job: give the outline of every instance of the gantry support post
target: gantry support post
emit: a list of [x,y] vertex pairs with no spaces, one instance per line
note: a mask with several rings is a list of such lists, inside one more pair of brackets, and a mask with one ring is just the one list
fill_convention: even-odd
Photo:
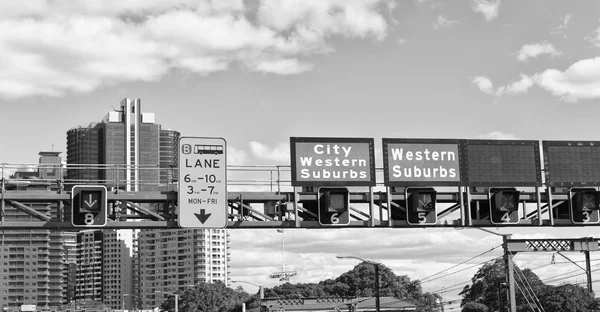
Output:
[[507,301],[509,304],[509,312],[516,312],[516,299],[515,292],[514,273],[513,258],[514,254],[509,250],[508,241],[508,235],[503,235],[503,241],[504,257],[506,274],[507,290]]

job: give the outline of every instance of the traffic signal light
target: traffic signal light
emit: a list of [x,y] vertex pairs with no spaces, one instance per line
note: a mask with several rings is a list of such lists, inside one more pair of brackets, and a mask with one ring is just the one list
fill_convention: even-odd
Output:
[[418,225],[425,224],[433,224],[437,223],[436,204],[436,191],[432,188],[407,188],[405,190],[407,222],[410,224],[414,224]]
[[80,227],[104,227],[107,223],[107,190],[105,186],[91,185],[85,185],[83,186],[74,186],[71,193],[71,207],[72,217],[71,221],[73,226]]
[[491,188],[488,192],[488,197],[490,209],[490,219],[492,223],[499,224],[518,223],[519,221],[518,209],[519,205],[520,192],[513,188]]
[[593,188],[574,188],[569,190],[569,197],[570,201],[569,204],[571,217],[571,221],[575,224],[580,224],[599,223],[600,193]]
[[348,225],[350,221],[350,217],[349,210],[350,206],[349,201],[349,192],[347,188],[327,188],[323,187],[318,189],[318,207],[319,223],[322,225]]

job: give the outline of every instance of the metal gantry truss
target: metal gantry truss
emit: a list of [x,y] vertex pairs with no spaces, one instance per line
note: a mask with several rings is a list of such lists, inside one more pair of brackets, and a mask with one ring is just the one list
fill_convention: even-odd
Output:
[[[227,166],[228,201],[223,207],[227,216],[227,228],[329,228],[336,227],[359,228],[460,227],[581,226],[564,217],[564,211],[569,199],[569,189],[564,187],[515,187],[520,191],[519,218],[518,223],[502,224],[491,223],[488,205],[488,190],[496,186],[482,187],[439,187],[432,185],[437,192],[436,223],[410,224],[407,220],[404,188],[384,186],[381,182],[374,187],[349,187],[350,211],[350,221],[348,225],[321,225],[318,218],[317,187],[295,187],[291,185],[291,166],[277,165],[273,166]],[[75,229],[70,220],[71,202],[71,189],[77,185],[105,185],[109,191],[107,195],[108,221],[105,228],[125,229],[130,228],[178,228],[178,186],[176,168],[136,167],[130,170],[159,172],[168,171],[169,181],[150,181],[124,180],[116,174],[107,174],[125,170],[122,165],[16,165],[0,164],[0,172],[4,178],[0,180],[0,228],[38,228]],[[20,168],[42,173],[49,168],[58,172],[56,179],[6,177],[8,172],[15,172]],[[66,179],[73,172],[115,177],[111,180],[90,180]],[[377,168],[378,182],[383,174],[383,168]],[[47,206],[43,212],[34,208],[39,204]],[[21,214],[21,218],[11,218],[12,212]],[[585,226],[598,226],[600,223],[586,223]],[[129,191],[135,186],[143,191]],[[23,219],[22,214],[31,216]]]
[[590,293],[593,293],[590,259],[590,251],[598,251],[600,244],[599,239],[591,237],[577,238],[551,239],[509,239],[509,235],[501,235],[503,238],[503,243],[505,266],[506,281],[508,286],[507,291],[507,301],[511,312],[516,312],[516,306],[515,284],[514,273],[514,263],[513,259],[514,255],[520,252],[554,252],[558,253],[574,264],[580,267],[560,252],[584,252],[586,260],[586,268],[579,267],[586,273],[587,281],[587,288]]
[[[569,219],[560,219],[552,213],[558,207],[565,204],[568,199],[568,190],[547,188],[544,193],[538,188],[532,191],[522,190],[520,197],[520,218],[518,223],[508,224],[492,224],[489,219],[489,208],[482,208],[488,199],[487,190],[459,187],[454,191],[438,191],[437,196],[438,207],[437,212],[438,221],[434,224],[409,224],[406,220],[405,195],[403,190],[384,186],[383,190],[376,191],[372,188],[352,188],[350,192],[350,223],[340,227],[355,228],[457,227],[582,226],[571,223]],[[229,191],[227,207],[227,228],[324,228],[318,221],[317,200],[318,193],[306,187],[287,191],[270,192],[258,191]],[[71,194],[68,190],[57,188],[55,183],[31,181],[25,186],[10,189],[10,184],[2,180],[2,190],[0,194],[0,228],[73,228],[70,219]],[[141,192],[130,192],[119,190],[113,190],[107,194],[109,220],[105,228],[177,228],[177,190]],[[29,221],[13,221],[7,217],[7,211],[11,207],[31,216]],[[51,214],[40,213],[29,204],[45,203],[51,207]],[[598,223],[589,223],[584,226],[598,226]],[[127,222],[134,219],[138,222]]]

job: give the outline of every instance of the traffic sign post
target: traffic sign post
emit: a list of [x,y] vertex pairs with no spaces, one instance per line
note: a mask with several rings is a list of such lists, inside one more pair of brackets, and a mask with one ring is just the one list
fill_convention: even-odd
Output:
[[82,227],[104,227],[107,223],[107,190],[105,186],[99,185],[75,185],[71,192],[71,201],[72,205],[71,214],[71,221],[73,226]]
[[178,199],[178,223],[180,227],[189,228],[225,228],[227,223],[227,180],[226,141],[222,138],[181,137],[178,144],[179,152],[179,176]]

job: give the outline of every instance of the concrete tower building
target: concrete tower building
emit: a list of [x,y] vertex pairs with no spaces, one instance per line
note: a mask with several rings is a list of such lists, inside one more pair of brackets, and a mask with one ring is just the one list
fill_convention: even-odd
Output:
[[[105,230],[101,238],[103,244],[88,244],[83,247],[94,249],[101,245],[102,256],[96,259],[102,263],[101,297],[111,308],[120,308],[118,304],[124,299],[126,309],[142,308],[147,309],[157,307],[161,299],[155,290],[173,291],[177,288],[201,282],[228,281],[229,254],[228,249],[228,234],[223,230],[171,230],[146,229],[131,233],[140,237],[135,242],[127,240],[126,245],[132,253],[130,258],[126,258],[120,242],[124,237],[114,236]],[[67,173],[67,182],[103,184],[110,188],[128,191],[150,191],[174,189],[177,175],[177,143],[180,136],[179,132],[169,129],[161,129],[161,125],[155,123],[154,113],[143,113],[140,99],[123,99],[119,109],[108,113],[101,122],[71,129],[67,133],[67,163],[72,166]],[[83,165],[94,165],[96,168],[87,168]],[[110,241],[115,246],[110,247],[106,244]],[[116,284],[116,278],[120,279],[120,284]]]

